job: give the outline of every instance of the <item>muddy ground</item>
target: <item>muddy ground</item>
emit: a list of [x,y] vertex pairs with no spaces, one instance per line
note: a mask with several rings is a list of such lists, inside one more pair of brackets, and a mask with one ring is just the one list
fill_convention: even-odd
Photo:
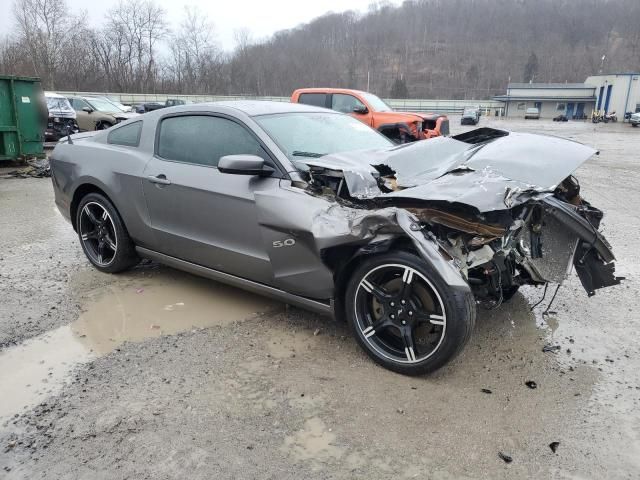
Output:
[[[638,239],[640,228],[640,131],[625,124],[554,123],[549,121],[499,121],[483,118],[481,124],[564,136],[596,146],[601,152],[577,172],[586,198],[606,212],[604,230],[618,258],[618,274],[628,277],[623,285],[601,291],[589,300],[574,276],[561,287],[550,315],[542,315],[551,295],[532,313],[531,306],[542,296],[542,289],[525,288],[498,311],[480,311],[476,330],[467,348],[455,361],[432,376],[408,379],[375,366],[358,348],[344,325],[206,280],[151,263],[114,277],[89,268],[71,228],[55,209],[49,179],[0,179],[0,478],[110,479],[219,478],[253,479],[454,478],[637,478],[640,470],[640,339],[637,309],[640,293]],[[552,353],[543,353],[544,345],[560,346]],[[499,451],[513,458],[510,464],[500,459]],[[452,131],[461,131],[454,117]],[[559,441],[555,454],[549,446]]]

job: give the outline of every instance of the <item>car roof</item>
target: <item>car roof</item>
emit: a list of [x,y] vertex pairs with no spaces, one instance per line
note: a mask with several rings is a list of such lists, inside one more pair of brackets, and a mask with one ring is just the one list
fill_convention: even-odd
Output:
[[369,93],[364,91],[354,89],[336,88],[329,87],[325,88],[321,87],[312,87],[310,88],[305,88],[297,89],[293,92],[298,94],[305,93],[347,93],[345,94],[353,93],[361,95]]
[[249,116],[256,116],[272,114],[291,113],[305,113],[320,112],[338,114],[335,111],[319,107],[296,103],[256,100],[238,100],[234,101],[226,101],[210,102],[170,107],[174,111],[187,111],[208,110],[212,107],[225,107],[234,109],[240,111]]

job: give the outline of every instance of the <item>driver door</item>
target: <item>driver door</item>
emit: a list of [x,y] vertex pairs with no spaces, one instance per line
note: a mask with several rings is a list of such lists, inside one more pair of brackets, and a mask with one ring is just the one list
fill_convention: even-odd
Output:
[[[158,125],[156,152],[147,165],[143,182],[143,189],[149,212],[157,250],[162,253],[207,267],[263,283],[271,283],[273,276],[268,254],[261,239],[254,197],[254,193],[279,188],[278,168],[256,137],[242,124],[224,116],[191,114],[165,116]],[[216,166],[223,155],[251,154],[260,156],[277,171],[272,177],[263,177],[220,173]]]
[[76,120],[81,131],[86,131],[95,130],[95,123],[92,117],[92,114],[87,112],[82,109],[85,108],[91,108],[89,104],[85,101],[79,98],[71,98],[70,102],[73,108],[76,112],[77,118]]
[[[331,104],[331,108],[342,113],[345,113],[350,115],[369,126],[372,126],[373,118],[372,113],[364,103],[354,96],[349,94],[336,94],[338,93],[332,95]],[[357,108],[367,108],[367,113],[357,113],[353,110]]]

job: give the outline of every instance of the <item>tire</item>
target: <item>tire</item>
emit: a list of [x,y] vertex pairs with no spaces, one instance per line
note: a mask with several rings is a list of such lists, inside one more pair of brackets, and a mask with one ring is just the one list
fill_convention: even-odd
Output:
[[432,267],[415,254],[403,251],[397,251],[367,258],[356,268],[348,282],[345,297],[345,316],[354,336],[359,344],[374,361],[387,369],[406,375],[421,375],[433,372],[453,359],[462,349],[469,339],[475,325],[476,313],[475,300],[470,290],[453,288],[446,284]]
[[110,123],[102,121],[101,121],[96,124],[96,130],[105,130],[111,127],[112,126]]
[[104,196],[98,193],[90,193],[81,199],[76,214],[76,224],[79,240],[83,250],[88,259],[95,268],[106,273],[117,273],[128,269],[136,265],[139,261],[134,245],[130,238],[125,226],[113,204]]

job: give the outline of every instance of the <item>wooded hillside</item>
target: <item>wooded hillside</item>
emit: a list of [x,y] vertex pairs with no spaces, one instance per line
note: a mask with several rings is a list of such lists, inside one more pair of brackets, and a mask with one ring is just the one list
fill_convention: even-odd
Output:
[[[486,98],[505,91],[507,81],[579,82],[602,69],[607,72],[640,70],[640,0],[408,0],[398,7],[383,3],[373,4],[367,13],[327,14],[295,29],[279,32],[266,41],[255,43],[246,31],[238,32],[236,50],[225,54],[215,44],[215,26],[195,10],[187,10],[182,25],[171,33],[163,11],[151,1],[130,0],[113,9],[101,29],[89,29],[81,18],[66,13],[64,2],[49,0],[15,0],[19,28],[0,44],[0,73],[40,74],[48,88],[105,91],[278,95],[289,95],[293,89],[305,86],[335,86],[368,89],[381,96],[429,98]],[[52,15],[45,21],[36,11],[51,3],[62,5],[56,30],[51,28]],[[55,46],[47,45],[47,33],[56,32]]]

